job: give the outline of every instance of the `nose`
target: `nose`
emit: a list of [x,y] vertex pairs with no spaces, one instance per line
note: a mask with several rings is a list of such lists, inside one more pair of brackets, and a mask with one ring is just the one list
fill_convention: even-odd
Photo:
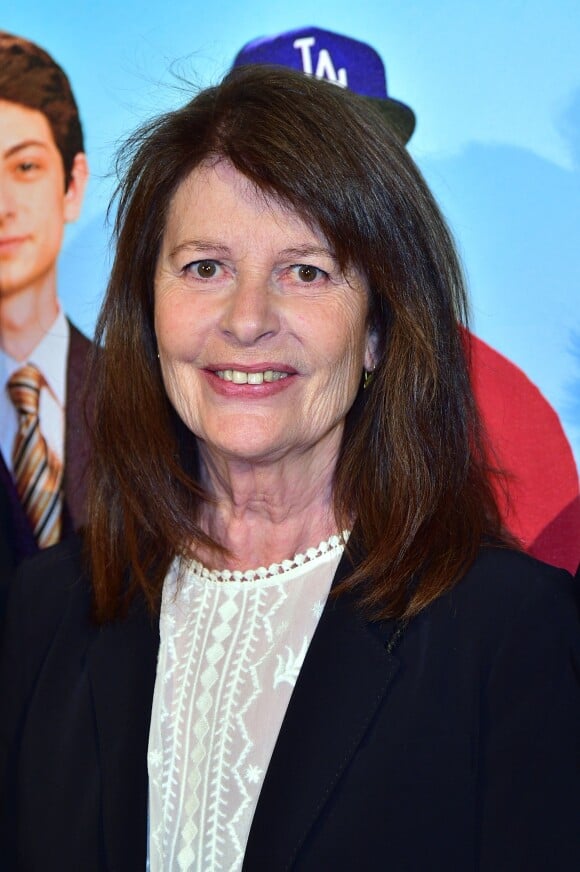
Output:
[[229,296],[220,321],[220,328],[230,339],[241,345],[246,346],[252,345],[277,334],[280,328],[280,322],[278,308],[270,287],[267,281],[258,280],[253,276],[239,279]]

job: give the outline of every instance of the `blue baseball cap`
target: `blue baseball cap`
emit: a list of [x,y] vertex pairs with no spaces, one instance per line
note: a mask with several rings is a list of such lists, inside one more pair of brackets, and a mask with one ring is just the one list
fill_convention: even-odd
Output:
[[408,142],[415,127],[415,116],[412,110],[403,103],[388,96],[385,66],[380,56],[369,44],[313,26],[289,31],[270,37],[263,37],[247,43],[238,53],[232,67],[250,64],[269,64],[285,66],[333,82],[339,86],[347,88],[374,103],[380,110],[394,131],[404,143]]

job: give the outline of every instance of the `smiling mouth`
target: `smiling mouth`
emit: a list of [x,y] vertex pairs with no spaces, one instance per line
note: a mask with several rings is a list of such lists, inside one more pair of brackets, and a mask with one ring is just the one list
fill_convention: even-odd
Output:
[[229,369],[215,371],[215,375],[222,380],[238,384],[262,385],[264,382],[271,383],[288,377],[289,373],[280,371],[271,370],[267,370],[259,372],[249,372]]

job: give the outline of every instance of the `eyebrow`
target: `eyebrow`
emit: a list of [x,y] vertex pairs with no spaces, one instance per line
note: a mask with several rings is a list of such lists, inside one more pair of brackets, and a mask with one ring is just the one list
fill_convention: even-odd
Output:
[[7,149],[3,156],[10,157],[16,154],[20,151],[24,150],[31,147],[38,147],[48,151],[48,146],[45,142],[38,140],[25,140],[14,145]]
[[[229,247],[211,240],[197,239],[190,239],[181,243],[171,250],[168,256],[173,257],[181,252],[185,250],[192,250],[203,251],[209,250],[223,255],[227,255],[231,252]],[[297,258],[313,256],[325,256],[335,260],[335,257],[330,249],[322,246],[312,245],[303,245],[305,246],[290,247],[279,252],[279,257],[292,259]]]
[[174,247],[169,253],[170,258],[184,251],[194,250],[201,251],[209,250],[226,255],[230,253],[229,247],[211,240],[197,239],[188,239]]
[[281,256],[291,258],[314,256],[324,256],[329,257],[334,260],[335,256],[329,248],[321,246],[311,245],[306,245],[285,249],[279,253]]

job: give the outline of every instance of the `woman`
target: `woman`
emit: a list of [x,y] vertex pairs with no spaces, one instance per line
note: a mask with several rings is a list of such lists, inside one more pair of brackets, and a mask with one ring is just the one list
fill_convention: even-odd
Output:
[[6,857],[23,869],[144,869],[147,856],[151,870],[566,869],[577,868],[579,694],[572,667],[580,658],[571,579],[510,549],[500,523],[467,374],[462,329],[466,299],[452,242],[429,192],[409,157],[370,107],[340,89],[280,68],[238,70],[182,108],[152,123],[133,138],[119,196],[116,258],[98,329],[97,407],[88,531],[84,545],[53,548],[23,569],[14,588],[4,666],[6,777]]

